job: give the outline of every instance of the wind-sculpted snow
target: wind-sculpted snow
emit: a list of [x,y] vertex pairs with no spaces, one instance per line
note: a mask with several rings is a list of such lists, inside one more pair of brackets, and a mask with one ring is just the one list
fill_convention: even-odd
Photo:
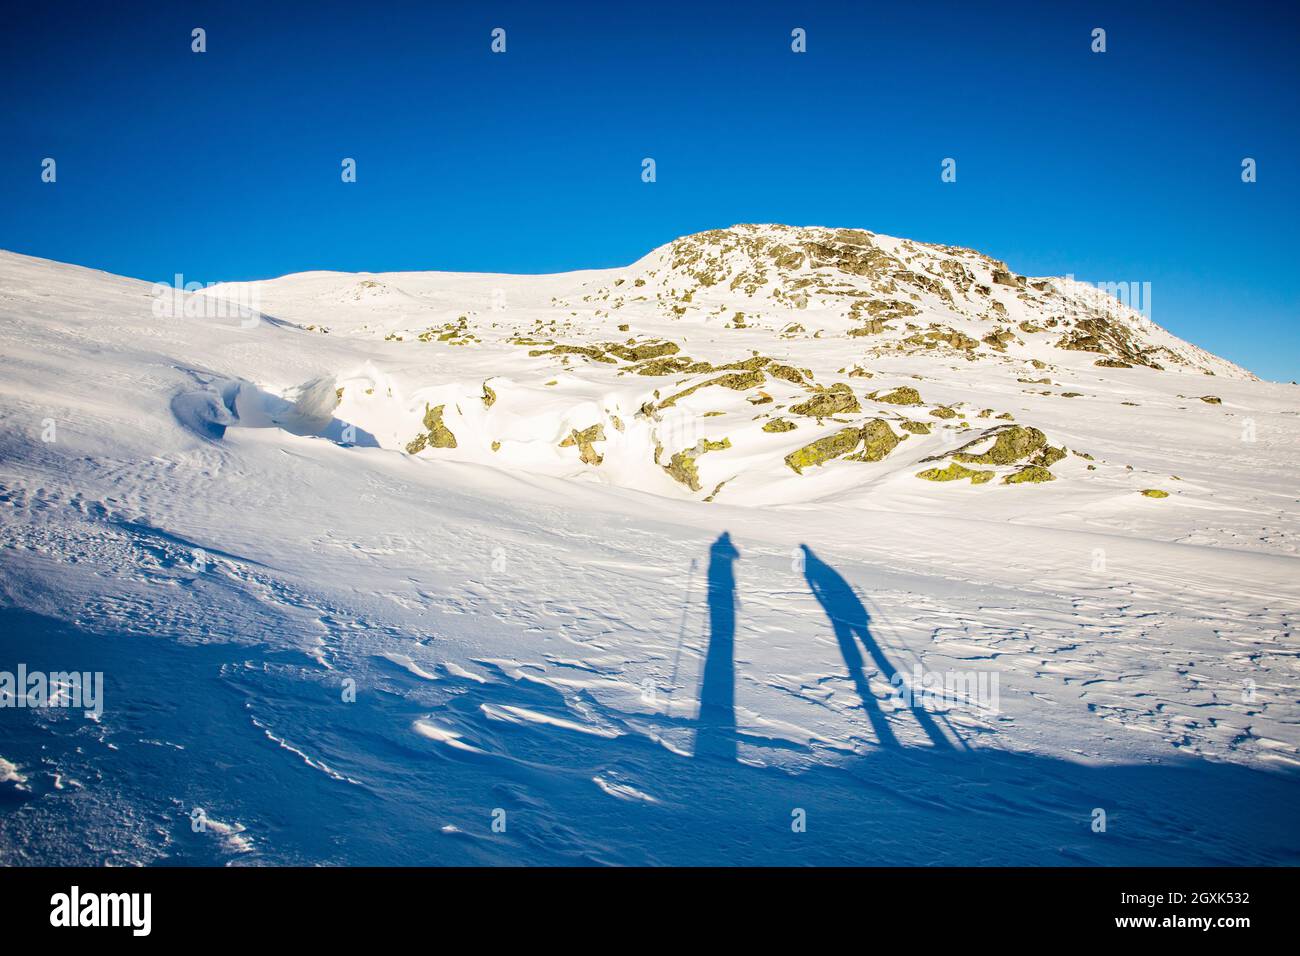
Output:
[[1030,278],[977,253],[850,231],[740,227],[680,240],[623,269],[550,276],[308,273],[241,289],[272,321],[206,312],[231,286],[195,295],[191,314],[156,315],[148,284],[3,253],[0,268],[0,672],[103,672],[105,693],[97,720],[62,707],[0,707],[0,861],[7,863],[1295,863],[1300,852],[1296,660],[1300,391],[1253,377],[1062,280]]

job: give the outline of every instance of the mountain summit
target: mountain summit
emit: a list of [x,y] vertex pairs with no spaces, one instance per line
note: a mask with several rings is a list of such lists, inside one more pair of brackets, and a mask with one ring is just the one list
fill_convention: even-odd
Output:
[[206,298],[254,298],[264,310],[350,356],[323,367],[310,383],[276,383],[276,401],[334,393],[338,406],[291,418],[353,424],[382,446],[414,455],[590,480],[664,495],[743,504],[776,504],[869,490],[873,496],[936,494],[950,499],[959,486],[1064,483],[1083,491],[1128,488],[1134,478],[1122,451],[1130,436],[1150,429],[1151,402],[1183,401],[1188,416],[1229,416],[1214,381],[1253,382],[1251,374],[1172,335],[1108,290],[1068,279],[1029,277],[982,253],[854,230],[774,225],[740,225],[681,237],[624,268],[541,276],[414,273],[367,275],[312,273],[206,290]]

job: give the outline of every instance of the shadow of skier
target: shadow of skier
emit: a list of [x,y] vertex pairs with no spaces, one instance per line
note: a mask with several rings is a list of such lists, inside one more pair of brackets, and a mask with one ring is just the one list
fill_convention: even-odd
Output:
[[[869,626],[870,616],[850,584],[836,571],[816,556],[807,545],[801,545],[805,560],[804,573],[809,586],[830,620],[842,655],[879,743],[886,747],[898,747],[899,743],[876,696],[869,687],[863,656],[856,641],[861,641],[881,675],[891,683],[896,671],[873,637]],[[927,711],[913,703],[908,709],[936,748],[953,748]]]
[[740,555],[725,530],[711,546],[707,580],[710,632],[699,695],[700,706],[695,742],[695,756],[708,756],[734,761],[737,753],[735,707],[734,643],[736,620],[735,580],[733,565]]

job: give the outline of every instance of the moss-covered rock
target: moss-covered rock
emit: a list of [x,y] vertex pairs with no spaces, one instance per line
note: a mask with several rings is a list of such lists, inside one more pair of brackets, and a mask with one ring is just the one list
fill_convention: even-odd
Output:
[[848,454],[854,451],[862,440],[862,433],[860,428],[845,428],[833,434],[826,436],[800,448],[785,457],[785,463],[798,474],[802,474],[804,467],[819,466],[828,461]]
[[1027,465],[1016,472],[1003,478],[1002,484],[1036,483],[1047,482],[1055,480],[1056,476],[1046,468],[1036,465]]
[[922,404],[921,396],[916,388],[909,386],[901,386],[896,388],[882,392],[873,392],[867,397],[875,401],[896,405],[918,405]]
[[703,388],[714,386],[719,386],[739,391],[765,384],[766,379],[763,373],[757,370],[752,370],[722,375],[690,387],[667,398],[659,403],[659,408],[663,409],[671,407],[679,400]]
[[[1047,444],[1046,436],[1039,430],[1026,425],[1000,426],[996,431],[988,432],[954,452],[952,456],[955,461],[969,464],[1010,465],[1028,458]],[[965,450],[978,445],[991,436],[996,436],[993,445],[984,453],[973,453]]]
[[855,455],[849,456],[854,460],[873,462],[881,461],[890,454],[901,440],[892,430],[884,419],[871,419],[861,428],[861,436],[864,443],[862,450]]
[[942,482],[969,479],[972,484],[983,484],[994,478],[994,472],[971,469],[952,461],[946,468],[933,468],[917,473],[916,477],[929,481]]
[[896,423],[901,429],[912,434],[921,435],[930,434],[932,430],[930,424],[922,422],[907,420],[901,420]]
[[849,386],[844,383],[837,383],[828,388],[818,387],[807,400],[791,407],[790,411],[794,414],[822,418],[837,414],[855,413],[861,411],[861,405]]
[[1049,467],[1059,461],[1066,457],[1067,451],[1063,446],[1058,448],[1047,444],[1031,461],[1031,464],[1043,467]]
[[560,442],[560,447],[571,447],[576,445],[579,449],[581,462],[598,467],[603,461],[603,456],[596,452],[592,443],[596,441],[606,441],[602,424],[598,423],[580,431],[573,429],[568,437]]
[[[675,355],[680,352],[680,347],[674,343],[665,341],[639,343],[634,345],[610,344],[605,347],[608,352],[627,362],[640,362]],[[626,326],[620,326],[620,330],[626,330]]]
[[[673,479],[685,485],[693,491],[701,490],[696,460],[699,456],[708,452],[731,448],[730,440],[725,438],[717,442],[702,438],[695,447],[672,454],[669,465],[661,466]],[[656,451],[656,461],[660,460],[658,451]]]
[[958,417],[958,412],[951,408],[946,406],[937,406],[928,413],[933,417],[944,419],[952,419]]
[[723,365],[717,367],[719,371],[757,371],[771,364],[772,360],[767,357],[759,355],[755,355],[747,359],[741,360]]
[[766,369],[767,373],[773,376],[790,382],[794,384],[801,385],[805,384],[803,373],[798,369],[792,366],[775,363],[770,365]]
[[548,349],[533,350],[528,353],[532,358],[547,355],[579,355],[595,361],[613,365],[617,360],[605,354],[604,348],[597,346],[588,346],[566,345],[560,344]]
[[457,448],[457,440],[453,433],[444,425],[442,418],[445,405],[430,408],[426,403],[426,411],[422,422],[427,431],[416,436],[406,447],[406,451],[410,454],[417,454],[426,447],[439,448]]
[[781,433],[791,431],[797,428],[796,424],[782,418],[777,418],[765,423],[762,427],[763,431],[771,433]]

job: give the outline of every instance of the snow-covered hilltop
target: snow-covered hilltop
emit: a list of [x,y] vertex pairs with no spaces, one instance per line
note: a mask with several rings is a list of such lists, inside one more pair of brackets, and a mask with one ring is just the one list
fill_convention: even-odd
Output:
[[[101,720],[0,725],[0,861],[320,861],[895,862],[872,855],[901,826],[917,842],[912,862],[1295,862],[1294,772],[1300,765],[1294,620],[1300,609],[1300,388],[1265,381],[1172,335],[1104,290],[1066,279],[1027,277],[980,253],[853,230],[749,225],[685,236],[623,268],[542,276],[313,272],[180,294],[86,269],[0,252],[0,667],[47,646],[73,648],[109,673]],[[898,674],[996,674],[997,706],[889,707]],[[789,807],[809,805],[812,790],[843,820],[787,846]],[[1108,795],[1130,813],[1124,839],[1094,840],[1088,815]],[[1029,810],[1002,802],[1028,779],[1047,781]],[[481,837],[494,806],[513,813],[509,838]],[[234,786],[225,773],[232,764],[276,785]],[[357,821],[384,829],[390,843],[359,843]],[[976,832],[1005,840],[1003,856],[963,839]],[[1241,798],[1261,809],[1252,821],[1224,819]],[[954,799],[917,798],[918,774]],[[189,825],[195,805],[215,821],[202,838]],[[356,682],[355,704],[338,703],[341,680]],[[298,800],[302,819],[286,825],[279,810]],[[50,832],[95,834],[51,847]]]
[[[591,480],[667,495],[754,504],[799,502],[919,475],[932,481],[1013,484],[1067,479],[1088,491],[1133,483],[1107,437],[1088,440],[1085,423],[1105,421],[1119,433],[1150,414],[1116,400],[1151,388],[1175,401],[1214,403],[1215,380],[1249,381],[1250,374],[1175,337],[1105,291],[1069,280],[1028,278],[977,252],[894,239],[862,231],[774,226],[739,226],[683,237],[624,269],[535,277],[429,274],[348,275],[312,273],[252,284],[216,286],[207,296],[255,298],[265,311],[304,330],[359,342],[352,362],[320,370],[338,392],[333,418],[352,424],[386,447],[447,459]],[[1148,484],[1168,483],[1170,475],[1155,472]],[[1216,423],[1240,414],[1219,407]],[[900,493],[922,493],[904,481]],[[327,408],[312,413],[328,424]]]

